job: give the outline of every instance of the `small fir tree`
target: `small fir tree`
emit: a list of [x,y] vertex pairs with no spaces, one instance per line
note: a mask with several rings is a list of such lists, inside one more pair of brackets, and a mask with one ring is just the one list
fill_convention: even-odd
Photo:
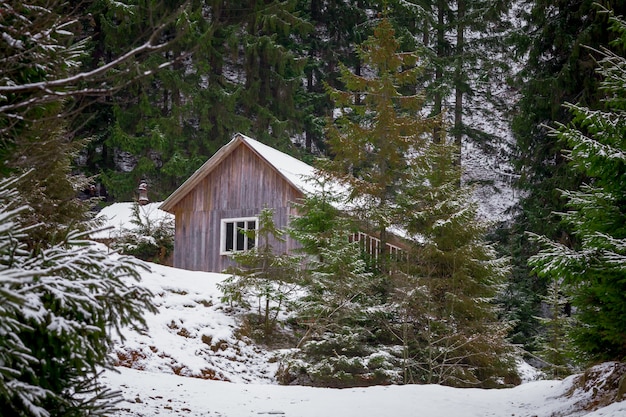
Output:
[[358,242],[350,241],[355,229],[352,221],[334,206],[339,198],[322,186],[319,193],[310,195],[296,205],[299,215],[291,220],[291,234],[303,244],[302,251],[307,259],[307,274],[301,284],[303,294],[294,304],[294,319],[304,332],[296,348],[283,358],[279,377],[282,383],[296,383],[319,386],[354,386],[394,382],[398,379],[392,369],[396,366],[390,356],[376,355],[377,350],[370,340],[373,332],[371,314],[368,309],[377,305],[374,289],[377,285],[375,276],[366,271],[366,264]]
[[284,312],[288,299],[288,295],[295,290],[295,283],[299,281],[301,273],[301,261],[298,257],[288,254],[275,254],[272,244],[272,240],[282,240],[285,232],[277,228],[273,219],[273,210],[266,208],[259,213],[259,230],[239,230],[250,239],[258,239],[258,244],[250,250],[242,252],[234,252],[231,257],[238,264],[226,271],[233,275],[227,279],[219,286],[223,293],[223,301],[238,304],[245,308],[251,308],[250,299],[254,297],[257,301],[257,316],[261,329],[261,340],[268,342],[275,329],[280,313]]
[[116,237],[111,246],[122,253],[127,255],[131,255],[143,260],[158,263],[166,263],[173,252],[174,242],[174,223],[172,218],[151,219],[150,210],[157,210],[152,206],[142,206],[136,202],[133,203],[130,222],[135,226],[132,230],[121,230],[119,235]]
[[337,207],[344,198],[331,179],[319,170],[315,177],[306,179],[316,191],[308,194],[300,201],[291,203],[298,214],[290,219],[289,233],[303,246],[300,250],[303,254],[319,258],[321,250],[328,247],[331,238],[337,231],[338,227],[343,227],[346,231],[353,230],[355,227]]
[[540,317],[539,322],[544,326],[544,333],[539,337],[540,341],[539,349],[537,353],[548,365],[541,370],[551,378],[562,378],[571,374],[572,370],[571,355],[571,342],[568,337],[568,333],[572,328],[574,324],[574,320],[571,316],[571,308],[568,298],[563,294],[561,282],[555,280],[549,284],[547,293],[543,298],[544,302],[548,309],[548,313],[547,317]]

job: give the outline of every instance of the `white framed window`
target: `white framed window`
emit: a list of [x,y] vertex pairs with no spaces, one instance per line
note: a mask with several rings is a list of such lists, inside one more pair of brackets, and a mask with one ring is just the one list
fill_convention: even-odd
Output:
[[237,218],[221,219],[221,227],[220,254],[224,255],[235,252],[239,252],[249,250],[255,247],[257,243],[256,232],[252,237],[249,232],[257,230],[258,218],[254,217],[248,217],[244,218]]

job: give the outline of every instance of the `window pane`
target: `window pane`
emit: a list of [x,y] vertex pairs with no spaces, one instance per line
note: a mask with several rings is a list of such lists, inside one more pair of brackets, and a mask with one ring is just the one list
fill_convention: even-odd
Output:
[[243,232],[245,229],[245,222],[237,222],[237,237],[236,250],[238,251],[242,251],[245,249],[244,245],[245,239],[245,235]]
[[[255,246],[255,237],[251,234],[248,238],[247,245],[247,249],[253,249]],[[256,228],[256,221],[252,220],[253,221],[248,221],[247,228],[247,230],[255,230]]]
[[234,228],[234,224],[232,223],[226,223],[225,247],[225,251],[231,251],[233,250]]

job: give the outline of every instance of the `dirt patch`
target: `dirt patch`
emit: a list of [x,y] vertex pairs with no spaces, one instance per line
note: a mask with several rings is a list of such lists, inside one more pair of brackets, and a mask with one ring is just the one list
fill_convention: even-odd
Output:
[[146,355],[142,351],[132,350],[117,350],[116,352],[117,360],[114,361],[114,366],[120,366],[135,369],[142,370],[144,369],[143,365],[140,365],[140,362],[146,359]]
[[580,410],[592,411],[626,399],[626,363],[614,362],[608,362],[590,368],[580,375],[576,377],[571,388],[567,394],[570,397],[574,395],[581,396],[582,399],[576,403],[576,408]]

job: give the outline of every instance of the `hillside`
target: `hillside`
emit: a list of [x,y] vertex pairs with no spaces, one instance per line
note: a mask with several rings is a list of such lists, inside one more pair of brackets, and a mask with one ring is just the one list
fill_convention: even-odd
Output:
[[230,307],[221,303],[217,286],[227,275],[187,271],[151,264],[152,271],[143,273],[142,284],[153,292],[159,313],[146,315],[149,329],[146,335],[129,329],[125,330],[126,341],[118,341],[112,354],[119,364],[119,373],[106,372],[103,379],[110,388],[122,390],[124,399],[116,416],[172,416],[176,415],[238,417],[252,415],[313,416],[332,415],[370,417],[393,415],[397,417],[421,415],[454,417],[489,416],[557,416],[616,417],[626,415],[626,402],[607,404],[614,400],[619,379],[624,372],[622,365],[608,363],[595,369],[595,374],[588,373],[586,378],[571,377],[563,381],[529,381],[515,388],[498,390],[460,389],[432,385],[384,386],[344,390],[275,385],[274,373],[278,367],[276,354],[257,346],[239,332],[236,317]]

